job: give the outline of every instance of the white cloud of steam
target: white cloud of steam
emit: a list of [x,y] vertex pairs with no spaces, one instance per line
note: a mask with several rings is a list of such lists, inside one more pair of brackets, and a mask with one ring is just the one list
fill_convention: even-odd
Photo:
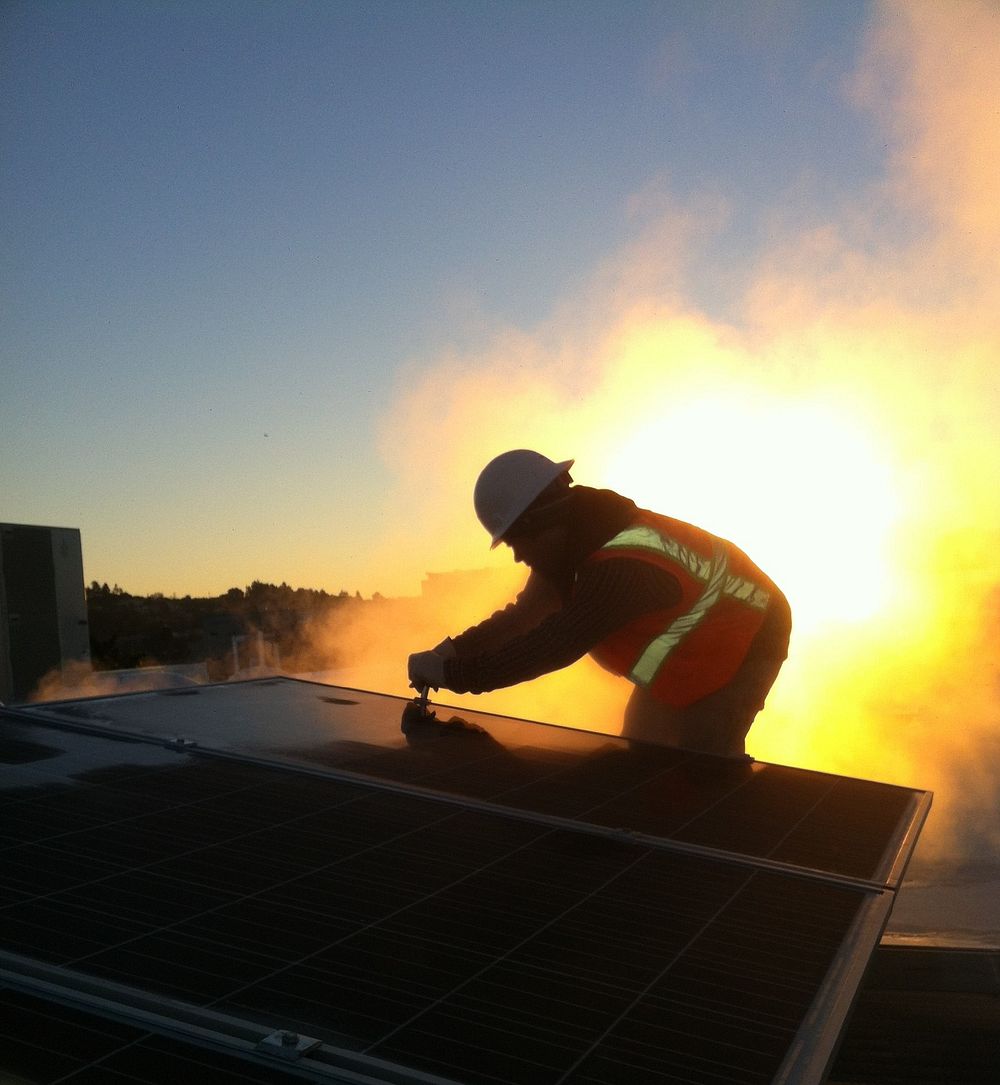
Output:
[[[719,199],[681,207],[658,181],[633,201],[643,225],[633,244],[613,257],[536,329],[497,328],[485,349],[415,362],[384,422],[382,449],[400,479],[393,517],[371,560],[386,569],[452,569],[510,560],[488,554],[469,499],[478,469],[506,447],[532,446],[554,457],[576,456],[578,482],[612,486],[663,512],[694,520],[735,539],[787,588],[798,618],[793,653],[748,746],[759,757],[933,788],[937,793],[930,838],[953,843],[976,810],[975,838],[958,839],[959,848],[1000,848],[997,765],[1000,500],[1000,262],[1000,7],[976,1],[909,3],[877,5],[849,94],[881,124],[891,147],[884,181],[835,220],[777,236],[746,280],[739,326],[714,323],[684,296],[686,259],[726,212]],[[582,705],[613,715],[626,693],[601,681],[594,701],[591,670],[577,666],[549,687],[535,682],[478,703],[482,708],[573,724]],[[406,655],[463,626],[443,627],[440,615],[424,641],[384,642],[384,656],[402,668]]]

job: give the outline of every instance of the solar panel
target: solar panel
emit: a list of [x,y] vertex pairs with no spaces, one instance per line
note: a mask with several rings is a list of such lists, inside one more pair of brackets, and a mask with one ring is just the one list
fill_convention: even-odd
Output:
[[[159,1031],[186,1028],[197,1040],[289,1030],[320,1042],[296,1067],[332,1080],[502,1082],[753,1082],[819,1080],[866,960],[891,909],[892,885],[919,818],[920,793],[772,766],[740,765],[497,717],[476,719],[489,733],[434,734],[412,745],[396,723],[390,739],[377,722],[365,742],[324,722],[313,742],[278,743],[282,764],[266,764],[252,724],[235,743],[184,716],[197,698],[173,698],[172,726],[164,726],[163,699],[124,697],[7,715],[0,740],[1,947],[8,985],[85,1011],[95,998],[127,1022],[142,1009]],[[258,718],[273,720],[297,699],[325,697],[362,702],[362,694],[291,682],[254,685]],[[78,727],[125,728],[195,738],[200,747],[157,745],[79,731]],[[873,831],[862,845],[840,819],[846,812]],[[153,706],[153,722],[136,727],[142,706]],[[225,699],[206,689],[217,713]],[[235,688],[240,709],[250,689]],[[211,741],[226,757],[203,753]]]
[[64,718],[162,739],[182,733],[200,747],[333,770],[609,828],[629,830],[683,843],[898,886],[902,869],[894,869],[902,828],[917,820],[926,794],[911,789],[756,762],[742,763],[624,740],[618,737],[461,710],[469,728],[448,726],[454,710],[438,707],[436,721],[405,733],[401,724],[410,703],[401,698],[286,679],[269,679],[203,688],[179,701],[175,690],[28,708],[30,715],[51,721]]

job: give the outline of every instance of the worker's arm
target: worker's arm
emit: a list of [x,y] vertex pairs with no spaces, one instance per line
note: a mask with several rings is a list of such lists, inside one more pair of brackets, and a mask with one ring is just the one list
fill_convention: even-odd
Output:
[[447,684],[444,677],[444,669],[446,662],[459,656],[473,658],[485,653],[497,651],[520,635],[538,626],[546,617],[561,606],[561,600],[557,592],[545,578],[532,571],[523,589],[512,603],[454,638],[447,638],[430,650],[409,655],[408,674],[411,686],[418,689],[428,686],[436,690]]
[[561,608],[562,602],[555,588],[541,574],[531,571],[524,587],[513,602],[449,641],[455,655],[463,657],[472,657],[497,650],[503,645],[535,628],[549,615]]
[[680,593],[679,583],[670,574],[645,562],[622,558],[602,562],[581,573],[574,596],[566,605],[542,620],[540,624],[493,650],[471,655],[462,653],[443,662],[442,684],[451,691],[479,693],[516,684],[562,668],[574,662],[616,630],[643,614],[675,605]]

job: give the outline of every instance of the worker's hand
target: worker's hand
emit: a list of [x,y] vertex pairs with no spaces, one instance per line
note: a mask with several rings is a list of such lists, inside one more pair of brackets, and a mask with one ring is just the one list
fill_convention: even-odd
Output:
[[408,674],[411,685],[418,690],[428,686],[437,691],[444,683],[444,671],[445,657],[434,650],[410,654],[408,661]]

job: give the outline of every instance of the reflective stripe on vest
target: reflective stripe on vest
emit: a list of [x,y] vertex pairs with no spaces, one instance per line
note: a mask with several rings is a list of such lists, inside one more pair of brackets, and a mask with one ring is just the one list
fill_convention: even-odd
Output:
[[654,638],[646,647],[630,671],[629,678],[640,685],[647,686],[652,683],[667,657],[682,639],[696,627],[723,594],[740,600],[755,609],[766,609],[770,593],[744,578],[728,574],[728,559],[724,548],[719,542],[714,545],[712,559],[706,559],[677,540],[646,526],[635,526],[624,530],[605,544],[603,549],[620,548],[643,549],[668,558],[684,567],[691,575],[705,583],[701,593],[687,612],[674,620],[663,633]]

